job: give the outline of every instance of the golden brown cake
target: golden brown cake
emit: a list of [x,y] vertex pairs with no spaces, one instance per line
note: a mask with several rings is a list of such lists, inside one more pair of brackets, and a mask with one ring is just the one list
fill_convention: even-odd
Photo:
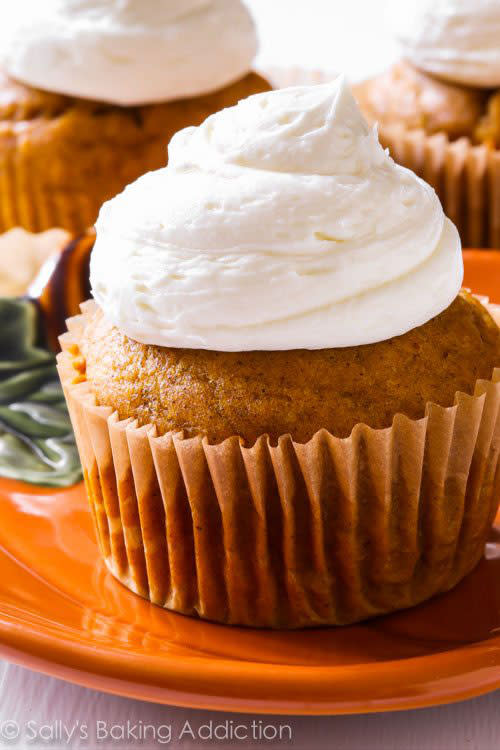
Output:
[[389,68],[386,72],[355,87],[354,92],[362,110],[371,121],[376,121],[382,126],[398,124],[409,130],[421,129],[430,134],[441,132],[446,133],[451,139],[468,136],[476,140],[478,136],[477,130],[488,100],[488,92],[445,82],[419,71],[408,62],[402,61]]
[[[500,366],[500,330],[485,308],[464,290],[448,309],[424,325],[398,337],[369,345],[336,349],[253,352],[222,352],[187,349],[171,349],[141,344],[130,339],[109,323],[98,308],[90,318],[81,339],[81,349],[91,390],[98,404],[111,407],[122,419],[133,418],[139,425],[153,424],[159,434],[184,430],[188,435],[205,434],[211,442],[219,442],[233,435],[239,435],[251,446],[260,435],[268,434],[274,443],[281,435],[290,434],[296,442],[306,442],[322,427],[338,437],[348,437],[356,423],[362,422],[374,428],[390,427],[396,412],[414,419],[423,418],[428,401],[450,407],[457,391],[472,394],[478,378],[490,379],[495,367]],[[82,367],[82,360],[77,358],[77,367]]]
[[486,110],[477,124],[474,133],[474,137],[477,142],[486,144],[496,149],[500,149],[500,91],[494,91],[488,98],[486,106]]
[[142,106],[124,107],[42,91],[19,83],[0,71],[0,233],[18,225],[32,231],[40,231],[56,226],[75,232],[82,231],[93,224],[102,203],[117,193],[143,173],[163,166],[167,159],[167,144],[174,133],[187,126],[200,124],[210,113],[235,104],[241,99],[270,88],[265,80],[253,73],[216,92],[198,97]]

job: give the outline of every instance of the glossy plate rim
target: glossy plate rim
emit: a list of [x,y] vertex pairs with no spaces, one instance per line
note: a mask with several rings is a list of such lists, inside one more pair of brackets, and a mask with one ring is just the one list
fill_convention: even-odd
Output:
[[[52,660],[31,652],[32,642],[22,650],[3,643],[0,647],[0,656],[12,663],[73,684],[121,697],[176,707],[247,714],[304,716],[311,715],[325,716],[391,712],[433,707],[465,701],[500,689],[500,638],[488,641],[481,655],[469,655],[458,671],[453,668],[456,657],[455,651],[404,661],[406,677],[413,673],[416,683],[427,690],[413,696],[407,695],[397,697],[389,694],[384,698],[369,699],[339,696],[349,686],[349,696],[357,678],[352,674],[338,682],[324,682],[328,695],[321,699],[317,697],[310,700],[300,696],[283,698],[274,694],[257,699],[256,694],[262,692],[263,680],[271,680],[277,665],[257,665],[258,677],[252,681],[255,691],[249,696],[231,694],[235,687],[234,675],[230,673],[224,694],[208,694],[206,690],[202,691],[174,685],[174,679],[186,677],[175,670],[169,673],[161,670],[161,676],[172,681],[171,685],[136,681],[124,676],[124,662],[106,659],[106,674],[100,670],[100,659],[91,660],[89,651],[85,654],[95,669],[89,670],[60,663],[55,652]],[[303,695],[312,685],[300,672],[311,667],[290,667],[290,672],[285,681],[276,681],[276,689],[288,689],[295,673]],[[333,672],[342,673],[346,669],[338,666],[333,668],[315,668],[314,686]],[[380,665],[373,665],[371,681],[380,690]],[[413,670],[408,670],[408,662],[423,660],[433,663]],[[443,667],[443,676],[432,682],[424,675]],[[195,685],[200,684],[199,671],[190,675]],[[60,649],[60,654],[73,655],[74,648]],[[123,676],[110,675],[108,670],[114,671],[117,665]],[[230,669],[234,663],[228,660],[217,660]],[[4,620],[0,625],[0,638],[4,638]],[[465,676],[469,679],[467,684],[460,684]],[[464,656],[464,649],[457,649],[460,655]],[[240,676],[247,677],[242,668]],[[366,676],[366,665],[361,665],[364,671]],[[40,641],[36,641],[37,646],[43,645]]]

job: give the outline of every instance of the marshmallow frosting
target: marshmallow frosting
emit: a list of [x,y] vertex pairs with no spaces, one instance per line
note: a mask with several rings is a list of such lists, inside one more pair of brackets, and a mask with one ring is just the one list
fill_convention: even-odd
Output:
[[410,0],[406,2],[391,0],[389,17],[395,35],[401,43],[403,53],[416,67],[450,81],[478,87],[500,87],[500,3],[496,0]]
[[376,130],[369,128],[342,77],[328,85],[283,89],[253,96],[208,118],[200,127],[181,130],[170,142],[168,167],[143,176],[102,207],[96,227],[97,239],[91,261],[91,281],[94,297],[108,318],[126,335],[145,344],[229,351],[331,348],[372,343],[408,332],[443,311],[457,295],[464,275],[458,231],[445,216],[434,190],[410,171],[395,164],[379,143]]
[[64,94],[122,105],[134,105],[195,96],[219,89],[241,77],[249,71],[257,46],[255,27],[248,11],[240,0],[15,0],[3,14],[0,26],[0,63],[11,76],[29,85]]

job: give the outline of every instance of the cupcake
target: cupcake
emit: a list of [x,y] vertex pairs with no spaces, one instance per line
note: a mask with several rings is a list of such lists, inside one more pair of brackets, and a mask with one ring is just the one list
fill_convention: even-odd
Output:
[[500,6],[490,0],[414,0],[410,3],[393,2],[390,6],[391,25],[401,45],[403,59],[386,72],[357,86],[354,92],[364,113],[370,121],[379,123],[381,141],[399,163],[412,169],[435,188],[449,217],[457,224],[463,243],[475,247],[500,247],[500,67],[499,42]]
[[292,88],[255,95],[175,135],[169,146],[169,166],[141,178],[101,208],[90,266],[94,301],[84,303],[82,315],[69,320],[59,359],[59,369],[74,426],[101,552],[110,571],[130,589],[162,607],[224,623],[285,628],[348,623],[414,605],[453,586],[478,563],[498,505],[499,403],[500,330],[487,308],[461,288],[463,269],[459,236],[431,187],[408,170],[395,164],[365,121],[341,77],[328,85]]
[[187,126],[200,124],[208,115],[253,93],[268,90],[269,84],[249,69],[256,50],[255,28],[248,12],[240,0],[189,0],[182,2],[87,0],[51,0],[41,3],[19,0],[3,16],[0,61],[0,182],[2,197],[0,208],[0,232],[18,225],[35,232],[57,226],[76,232],[94,224],[100,205],[142,174],[165,164],[167,144],[174,133]]

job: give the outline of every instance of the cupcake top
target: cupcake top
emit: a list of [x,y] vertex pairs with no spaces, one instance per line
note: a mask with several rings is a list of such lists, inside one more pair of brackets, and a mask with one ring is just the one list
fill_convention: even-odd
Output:
[[97,224],[97,239],[91,261],[92,293],[108,319],[128,336],[144,344],[225,351],[319,349],[366,344],[388,339],[420,326],[447,308],[460,289],[463,272],[460,243],[455,227],[445,216],[433,189],[412,172],[395,164],[364,120],[342,76],[329,85],[286,89],[255,95],[208,118],[200,127],[181,130],[170,142],[168,167],[146,174],[102,207]]
[[414,0],[410,2],[392,1],[390,8],[390,16],[395,35],[402,44],[404,56],[422,70],[454,82],[477,87],[500,87],[500,54],[499,50],[500,28],[500,3],[496,0]]
[[16,0],[3,15],[0,26],[0,58],[2,65],[11,76],[29,85],[62,94],[125,105],[134,105],[196,96],[216,90],[241,77],[249,71],[257,46],[255,27],[248,11],[241,0],[112,0]]

